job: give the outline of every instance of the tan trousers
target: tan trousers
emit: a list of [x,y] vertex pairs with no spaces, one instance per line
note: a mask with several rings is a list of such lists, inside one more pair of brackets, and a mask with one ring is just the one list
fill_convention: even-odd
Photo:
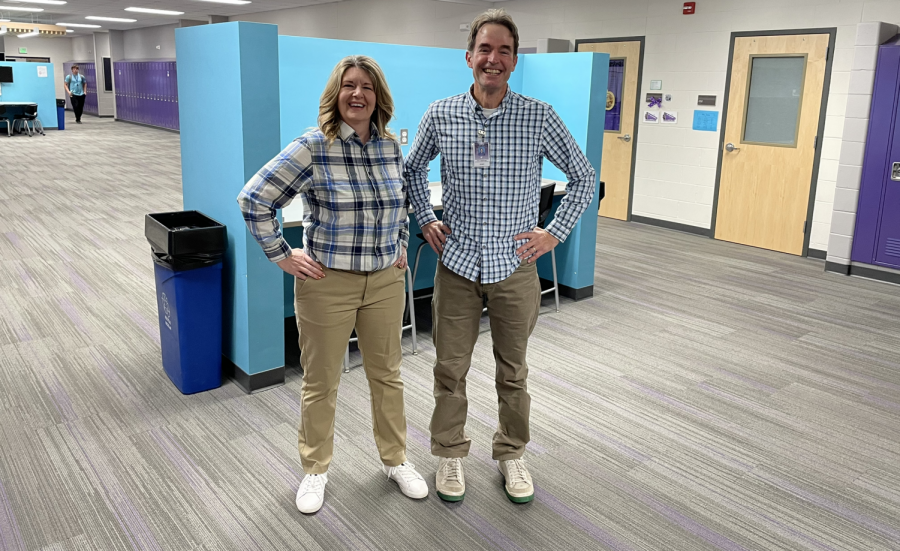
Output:
[[433,334],[436,350],[434,398],[435,408],[431,422],[431,454],[442,457],[463,457],[469,454],[470,442],[464,431],[467,414],[466,378],[478,335],[484,296],[487,300],[496,366],[495,384],[499,403],[499,425],[493,438],[492,457],[496,460],[517,459],[521,457],[530,438],[529,428],[530,400],[526,382],[528,371],[526,360],[527,342],[536,324],[540,303],[540,284],[535,264],[524,264],[505,280],[490,285],[473,282],[452,272],[439,262],[435,280],[433,304]]
[[295,307],[300,335],[301,362],[303,370],[301,425],[299,429],[298,444],[303,469],[308,474],[326,473],[333,456],[334,424],[338,385],[342,371],[342,361],[352,330],[356,328],[365,371],[369,383],[374,437],[381,459],[385,465],[396,466],[406,461],[406,426],[402,380],[400,376],[402,319],[404,308],[404,270],[392,267],[374,273],[325,269],[325,278],[318,280],[295,280]]

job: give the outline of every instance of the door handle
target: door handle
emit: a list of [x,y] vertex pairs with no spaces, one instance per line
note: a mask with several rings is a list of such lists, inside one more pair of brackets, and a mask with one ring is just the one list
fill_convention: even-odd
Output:
[[740,150],[740,148],[734,146],[733,143],[727,143],[725,146],[725,150],[728,152],[732,152],[738,150]]
[[619,136],[616,138],[625,141],[626,143],[631,141],[632,138],[631,138],[630,134],[625,134],[623,138],[623,136]]
[[900,162],[893,162],[891,169],[891,180],[896,181],[900,181]]

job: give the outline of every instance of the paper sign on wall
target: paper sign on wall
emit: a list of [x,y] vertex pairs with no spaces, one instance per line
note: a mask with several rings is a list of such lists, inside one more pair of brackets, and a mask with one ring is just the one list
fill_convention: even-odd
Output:
[[662,111],[661,118],[660,122],[664,124],[677,124],[677,111]]
[[649,111],[645,111],[642,119],[644,123],[651,124],[658,124],[660,116],[660,111],[651,111],[647,110]]
[[39,77],[46,78],[48,75],[47,67],[45,66],[38,66],[37,69],[37,76]]
[[717,111],[695,110],[693,120],[693,130],[704,131],[717,131],[718,120],[719,112]]

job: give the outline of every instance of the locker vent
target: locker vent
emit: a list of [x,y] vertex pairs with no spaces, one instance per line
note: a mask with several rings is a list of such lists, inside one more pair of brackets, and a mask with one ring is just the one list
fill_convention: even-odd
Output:
[[894,238],[889,238],[886,240],[886,244],[884,252],[888,255],[898,257],[900,257],[900,239]]

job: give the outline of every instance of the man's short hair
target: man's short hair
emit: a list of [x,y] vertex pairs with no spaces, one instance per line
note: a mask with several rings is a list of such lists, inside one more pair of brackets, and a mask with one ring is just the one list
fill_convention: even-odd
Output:
[[514,41],[513,53],[517,56],[519,44],[519,36],[517,28],[511,16],[503,9],[490,9],[475,18],[471,24],[468,38],[467,51],[474,52],[476,39],[478,33],[483,26],[489,24],[496,24],[504,26],[510,31]]
[[75,64],[71,66],[71,69],[80,69],[79,65]]

